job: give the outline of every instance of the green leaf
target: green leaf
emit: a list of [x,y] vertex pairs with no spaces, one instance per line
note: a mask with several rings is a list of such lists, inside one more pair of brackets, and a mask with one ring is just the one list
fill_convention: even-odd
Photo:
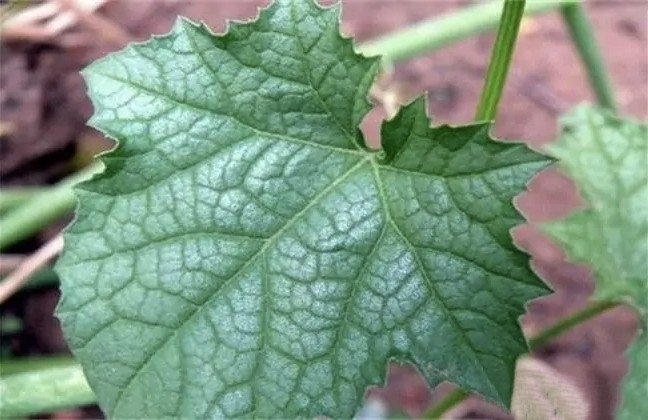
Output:
[[578,211],[563,220],[546,225],[545,230],[564,245],[572,260],[589,264],[597,276],[596,298],[602,300],[625,300],[632,304],[645,315],[648,314],[648,285],[647,281],[648,265],[648,165],[648,126],[632,121],[617,118],[606,112],[582,105],[562,119],[563,130],[560,140],[550,147],[550,152],[561,161],[561,166],[575,181],[588,204],[588,208]]
[[[622,300],[628,302],[638,310],[643,321],[648,315],[648,198],[648,126],[634,121],[618,118],[604,111],[581,106],[563,118],[563,132],[559,141],[550,150],[561,161],[561,165],[576,182],[588,204],[587,208],[579,211],[565,219],[545,226],[545,230],[565,246],[568,254],[574,261],[586,263],[592,267],[598,280],[594,298],[601,300]],[[623,418],[631,419],[640,418],[647,412],[645,393],[648,374],[646,346],[646,332],[631,352],[631,372],[626,381],[622,408]]]
[[648,400],[645,395],[648,395],[648,334],[644,333],[631,346],[628,352],[629,364],[629,371],[624,380],[622,386],[622,399],[618,414],[618,420],[633,420],[644,417],[648,410]]
[[518,324],[525,302],[548,292],[529,267],[528,258],[513,245],[509,230],[522,220],[511,202],[532,175],[551,161],[519,144],[493,142],[488,136],[489,125],[430,128],[423,98],[412,103],[382,127],[384,151],[368,151],[358,125],[369,108],[366,98],[379,62],[354,53],[352,41],[340,37],[338,8],[323,9],[309,1],[281,0],[261,12],[257,22],[231,24],[227,35],[215,36],[206,28],[181,19],[169,35],[131,46],[90,66],[84,73],[96,111],[91,123],[120,143],[104,158],[105,172],[77,188],[80,204],[76,220],[66,234],[66,249],[56,268],[62,279],[63,298],[58,311],[67,339],[109,417],[148,418],[275,417],[352,417],[367,386],[382,384],[388,359],[414,363],[433,386],[446,379],[506,406],[510,403],[515,359],[527,349]]

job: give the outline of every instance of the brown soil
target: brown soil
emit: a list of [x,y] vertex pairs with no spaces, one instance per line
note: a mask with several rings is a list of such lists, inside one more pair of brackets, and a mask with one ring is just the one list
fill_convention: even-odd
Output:
[[[2,46],[0,105],[1,120],[11,122],[13,132],[0,137],[0,172],[3,184],[39,184],[52,182],[71,170],[70,158],[87,160],[87,150],[97,151],[96,134],[82,126],[90,111],[78,70],[90,59],[117,47],[97,38],[88,48],[62,49],[44,45],[16,44]],[[559,16],[555,14],[525,20],[513,64],[513,72],[504,96],[495,131],[499,137],[525,140],[539,148],[556,137],[558,114],[581,102],[593,100],[585,74]],[[619,382],[626,369],[623,352],[637,330],[635,316],[629,309],[615,309],[583,325],[537,352],[537,356],[566,374],[585,391],[591,405],[590,419],[610,419],[616,402]],[[463,123],[471,121],[481,87],[493,33],[475,37],[398,66],[387,84],[409,98],[417,92],[426,91],[432,116],[436,122]],[[644,119],[648,116],[648,77],[646,20],[648,3],[621,1],[589,2],[589,8],[613,81],[623,113]],[[531,333],[584,306],[594,287],[590,273],[584,268],[565,262],[560,251],[531,225],[524,225],[514,231],[518,244],[532,254],[534,267],[557,292],[550,297],[533,302],[523,320],[524,329]],[[216,0],[187,2],[142,0],[137,2],[117,1],[106,6],[104,14],[120,24],[135,39],[144,39],[151,33],[162,33],[168,30],[176,14],[182,14],[208,22],[217,31],[224,30],[224,18],[248,19],[267,1]],[[343,20],[345,31],[363,40],[452,9],[467,2],[456,1],[388,0],[344,0]],[[12,348],[21,354],[60,352],[63,347],[57,322],[50,316],[57,293],[50,291],[19,295],[2,310],[18,313],[25,320],[25,331],[13,339]],[[581,203],[571,181],[552,169],[535,178],[516,202],[532,224],[562,217]],[[448,390],[445,385],[431,394],[421,379],[410,367],[392,366],[387,387],[372,391],[372,395],[385,401],[392,409],[416,416]],[[509,418],[506,414],[474,399],[455,413],[460,417]],[[376,113],[366,120],[365,130],[375,143],[380,114]],[[35,248],[37,241],[30,241],[14,249],[25,251]],[[73,417],[96,415],[95,411],[77,413]]]

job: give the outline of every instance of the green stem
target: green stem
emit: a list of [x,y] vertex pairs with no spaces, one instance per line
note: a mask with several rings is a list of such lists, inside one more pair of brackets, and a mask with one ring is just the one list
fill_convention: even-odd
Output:
[[0,376],[0,404],[2,418],[12,418],[33,415],[95,403],[96,398],[86,381],[80,365],[71,357],[59,358],[19,361],[2,361],[2,376]]
[[585,11],[584,5],[580,2],[573,3],[564,5],[561,9],[561,13],[569,31],[572,39],[584,64],[591,84],[598,101],[600,105],[613,111],[617,111],[617,107],[613,88],[596,40],[592,26]]
[[[476,5],[463,8],[407,27],[363,43],[359,47],[360,52],[366,55],[382,55],[386,62],[392,63],[413,58],[427,52],[467,38],[472,35],[497,28],[501,15],[502,1],[488,1]],[[578,1],[578,0],[535,0],[529,2],[525,12],[528,15],[544,13]]]
[[[621,303],[614,301],[603,301],[591,303],[583,309],[561,319],[551,326],[543,330],[528,340],[528,345],[531,352],[538,350],[553,339],[609,309],[617,306]],[[423,414],[422,418],[429,419],[437,419],[441,417],[448,411],[469,397],[470,393],[461,389],[455,389]]]
[[492,52],[484,86],[475,119],[478,121],[489,121],[494,119],[496,115],[498,106],[506,80],[519,30],[520,24],[523,16],[526,0],[505,0],[503,7],[496,40]]
[[427,411],[423,414],[422,418],[427,419],[438,419],[442,417],[445,413],[469,397],[470,393],[461,389],[455,389],[444,397],[440,401]]
[[587,306],[583,309],[561,319],[551,326],[543,330],[528,340],[530,350],[534,351],[539,349],[555,338],[570,330],[574,327],[583,323],[609,309],[619,305],[619,302],[613,301],[602,301],[600,302],[595,302]]
[[89,178],[103,168],[102,164],[96,163],[66,178],[55,186],[38,195],[9,213],[0,220],[0,250],[28,237],[73,209],[77,201],[71,187]]
[[0,190],[0,214],[17,207],[23,204],[48,189],[45,188],[35,187],[22,187],[18,188],[8,187],[8,188]]
[[65,355],[54,355],[50,356],[32,356],[17,358],[0,358],[0,378],[1,378],[11,375],[53,368],[65,367],[77,364],[72,357]]

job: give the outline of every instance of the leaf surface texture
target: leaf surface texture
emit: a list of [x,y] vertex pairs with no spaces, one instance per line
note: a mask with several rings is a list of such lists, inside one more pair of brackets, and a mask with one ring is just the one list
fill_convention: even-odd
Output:
[[[563,118],[563,132],[560,139],[551,149],[553,155],[560,159],[562,167],[576,182],[588,204],[586,208],[576,212],[564,220],[545,225],[545,230],[564,245],[570,257],[575,261],[585,263],[592,267],[596,276],[595,298],[601,300],[616,300],[628,302],[636,308],[641,318],[644,330],[648,312],[648,125],[630,120],[618,118],[604,111],[582,105]],[[630,358],[630,372],[624,383],[620,419],[634,419],[644,417],[648,411],[648,337],[644,331],[628,353]]]
[[170,34],[133,46],[94,63],[84,73],[96,111],[90,123],[120,143],[104,157],[105,172],[77,189],[80,203],[76,220],[66,234],[66,249],[57,267],[63,279],[63,299],[58,312],[69,344],[81,362],[103,409],[112,417],[187,418],[352,416],[367,387],[384,382],[386,362],[391,359],[415,364],[432,386],[446,379],[506,406],[510,403],[515,359],[527,349],[517,321],[527,301],[548,292],[529,268],[528,258],[513,245],[509,230],[522,220],[511,202],[533,174],[551,161],[519,144],[495,142],[488,137],[488,124],[430,127],[423,98],[413,102],[382,126],[382,152],[368,151],[358,125],[370,107],[366,99],[380,61],[355,54],[352,41],[340,36],[338,8],[323,9],[309,1],[278,0],[250,23],[231,23],[227,34],[215,36],[205,27],[180,19]]

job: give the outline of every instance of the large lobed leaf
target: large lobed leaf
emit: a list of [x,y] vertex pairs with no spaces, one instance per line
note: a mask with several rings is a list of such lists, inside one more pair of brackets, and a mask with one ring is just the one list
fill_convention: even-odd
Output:
[[80,204],[75,222],[65,235],[66,249],[58,264],[64,296],[57,312],[72,350],[80,360],[103,409],[113,418],[352,416],[367,386],[382,384],[389,359],[414,363],[432,386],[446,379],[504,405],[509,405],[516,357],[527,349],[517,321],[526,302],[548,291],[529,268],[528,258],[512,245],[509,229],[522,220],[511,202],[534,173],[551,161],[519,144],[493,142],[488,136],[489,124],[430,128],[423,98],[411,103],[382,127],[382,152],[367,151],[358,124],[370,107],[366,99],[379,62],[354,53],[352,41],[340,37],[338,8],[323,9],[308,0],[280,0],[261,12],[256,22],[231,24],[226,35],[215,36],[206,28],[181,19],[170,34],[126,49],[93,64],[84,73],[96,111],[90,123],[120,143],[104,158],[106,172],[77,188]]
[[[568,253],[573,260],[586,263],[594,269],[597,282],[595,298],[603,300],[623,300],[634,306],[638,311],[644,324],[648,313],[648,126],[634,121],[618,118],[603,111],[581,106],[563,118],[563,132],[559,141],[551,147],[552,154],[561,160],[561,165],[576,182],[588,204],[588,208],[579,211],[562,221],[551,223],[545,227],[548,233],[565,245]],[[630,372],[625,383],[620,418],[630,420],[644,417],[648,410],[648,338],[644,332],[630,351]]]

